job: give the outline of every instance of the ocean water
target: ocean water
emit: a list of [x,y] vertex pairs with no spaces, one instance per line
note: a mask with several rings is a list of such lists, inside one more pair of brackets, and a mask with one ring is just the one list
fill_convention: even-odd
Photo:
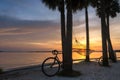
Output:
[[[4,69],[2,70],[7,70],[15,68],[20,68],[21,67],[35,65],[39,65],[48,57],[54,56],[50,53],[52,52],[0,52],[0,68]],[[74,61],[76,59],[85,59],[84,53],[85,54],[84,52],[80,53],[78,53],[74,52],[72,58],[73,56]],[[101,52],[94,52],[90,54],[90,58],[98,58],[102,55]],[[58,55],[61,61],[62,61],[62,55],[60,54]],[[117,53],[117,57],[120,57],[120,53]]]

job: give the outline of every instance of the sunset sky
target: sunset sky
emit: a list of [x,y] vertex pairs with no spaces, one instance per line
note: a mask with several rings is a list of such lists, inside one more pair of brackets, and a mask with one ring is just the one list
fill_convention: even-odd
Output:
[[[39,50],[51,50],[56,49],[61,50],[61,42],[60,23],[60,14],[57,10],[55,11],[50,10],[43,4],[42,4],[41,0],[0,0],[0,50],[4,50],[17,51],[15,50],[24,51],[28,51],[28,50],[32,51]],[[85,27],[85,21],[84,8],[83,10],[73,14],[73,41],[74,47],[78,46],[80,48],[85,48],[86,40]],[[89,14],[90,34],[90,49],[99,50],[101,50],[101,30],[100,19],[96,16],[95,9],[94,9],[91,7],[89,7]],[[120,14],[118,14],[116,18],[110,19],[110,26],[111,38],[114,50],[115,49],[120,49]],[[76,43],[75,42],[75,36],[79,42],[78,44]]]

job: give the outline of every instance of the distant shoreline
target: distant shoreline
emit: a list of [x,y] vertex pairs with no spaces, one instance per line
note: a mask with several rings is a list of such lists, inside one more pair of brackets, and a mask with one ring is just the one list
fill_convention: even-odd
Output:
[[37,52],[52,52],[50,51],[0,51],[1,52],[30,52],[28,53]]
[[[36,53],[43,52],[52,52],[52,50],[47,50],[49,51],[45,50],[47,51],[2,51],[1,49],[0,53],[3,52],[27,52],[31,53],[36,52]],[[89,50],[92,52],[103,52],[100,50]],[[114,50],[114,52],[120,52],[120,50]],[[73,52],[77,52],[79,50],[73,50]],[[81,50],[80,50],[80,52],[85,52]],[[58,51],[61,52],[63,51]]]

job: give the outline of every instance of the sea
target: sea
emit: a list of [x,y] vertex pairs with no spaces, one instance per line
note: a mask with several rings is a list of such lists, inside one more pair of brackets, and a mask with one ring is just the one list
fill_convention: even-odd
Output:
[[[55,56],[50,52],[45,51],[43,52],[20,52],[17,51],[13,52],[0,52],[0,68],[2,68],[4,70],[9,70],[11,69],[24,67],[37,65],[41,65],[44,60],[48,57],[50,57]],[[79,52],[73,52],[72,55],[73,60],[83,59],[84,61],[85,57],[85,52],[77,53]],[[93,52],[91,53],[90,54],[90,59],[97,58],[101,57],[102,56],[102,52]],[[58,54],[59,59],[62,61],[62,54]],[[119,57],[120,59],[120,52],[116,52],[117,57]]]

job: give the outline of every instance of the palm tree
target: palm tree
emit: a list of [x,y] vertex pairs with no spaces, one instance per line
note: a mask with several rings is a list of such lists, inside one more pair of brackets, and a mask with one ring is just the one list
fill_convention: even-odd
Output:
[[109,53],[109,58],[114,62],[118,61],[116,60],[116,56],[113,50],[113,49],[110,37],[110,30],[109,26],[110,28],[109,23],[109,16],[113,18],[117,16],[117,13],[120,13],[120,7],[118,1],[119,0],[109,0],[111,1],[107,1],[106,15],[107,29],[108,34],[107,32],[108,47]]
[[65,16],[64,11],[65,13],[64,6],[64,2],[65,4],[64,0],[61,0],[60,4],[60,8],[59,9],[61,13],[61,32],[62,46],[62,50],[63,64],[63,71],[65,67],[66,69],[65,63],[66,57],[65,52],[66,54],[66,44],[65,46],[66,40],[66,31],[65,20]]
[[66,53],[65,55],[66,51],[66,44],[65,46],[66,40],[66,34],[65,21],[64,7],[64,0],[42,0],[43,3],[51,9],[54,10],[58,9],[61,15],[61,33],[62,47],[62,51],[63,63],[63,69],[67,67],[64,65],[65,63],[66,57]]
[[99,11],[99,16],[101,19],[101,29],[102,43],[102,49],[103,53],[102,51],[103,59],[103,66],[109,66],[108,58],[107,49],[107,34],[106,29],[107,31],[106,26],[107,28],[105,17],[105,9],[106,5],[105,1],[107,0],[91,0],[92,4],[92,6],[96,8],[96,12],[98,13]]
[[65,59],[66,57],[64,65],[65,65],[65,66],[63,71],[61,71],[62,75],[67,76],[79,76],[80,74],[80,72],[76,71],[73,70],[73,66],[71,65],[73,64],[72,61],[73,63],[72,58],[72,34],[73,28],[72,30],[73,26],[73,24],[72,17],[73,19],[72,12],[73,12],[72,8],[74,5],[77,6],[75,5],[77,0],[73,1],[75,0],[65,0],[66,4],[67,14],[67,18],[66,31],[66,44],[67,44],[66,48]]
[[72,1],[70,0],[66,0],[67,14],[67,39],[66,37],[67,48],[66,59],[67,57],[66,62],[66,68],[68,69],[64,69],[68,71],[73,71],[72,68]]
[[[106,4],[105,11],[106,22],[107,26],[106,25],[107,38],[108,44],[109,58],[114,62],[118,61],[116,60],[116,56],[113,50],[112,43],[111,44],[110,34],[109,21],[109,16],[113,18],[117,16],[117,12],[118,14],[120,11],[120,7],[118,1],[119,0],[108,0],[110,1],[106,0],[105,3]],[[101,17],[99,8],[97,11],[97,13],[99,16],[100,17]]]
[[[72,7],[71,9],[72,5],[72,1],[74,0],[43,0],[43,4],[44,2],[50,9],[55,10],[57,8],[58,8],[61,14],[61,29],[62,43],[63,60],[63,69],[60,73],[61,75],[68,76],[79,76],[80,74],[79,72],[73,71],[72,66]],[[67,12],[67,27],[65,27],[65,21],[64,8],[64,4],[65,6],[64,2],[66,2]]]
[[85,6],[84,4],[85,8],[85,12],[86,24],[86,57],[85,61],[88,62],[90,61],[89,54],[89,49],[90,51],[89,44],[89,26],[88,13],[88,7],[90,3],[90,1],[89,0],[85,0]]
[[107,27],[105,20],[105,4],[106,6],[105,1],[101,0],[100,3],[100,5],[101,9],[100,7],[101,12],[100,10],[101,22],[101,27],[102,31],[101,29],[102,35],[102,43],[103,57],[103,66],[109,66],[108,59],[107,48],[107,44],[106,39],[107,41],[106,37],[107,35],[105,29],[106,31],[106,25]]

